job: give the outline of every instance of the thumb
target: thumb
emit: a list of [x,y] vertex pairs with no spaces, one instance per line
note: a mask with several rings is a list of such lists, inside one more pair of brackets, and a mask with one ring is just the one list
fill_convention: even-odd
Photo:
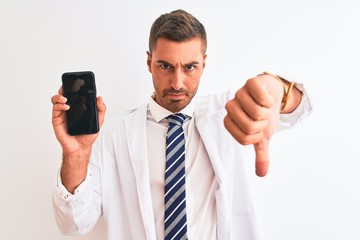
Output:
[[104,121],[106,109],[106,106],[104,102],[102,97],[100,95],[97,99],[97,103],[98,111],[99,123],[101,127]]
[[266,176],[269,168],[269,141],[271,141],[267,138],[263,138],[260,142],[254,144],[254,146],[256,157],[255,168],[256,166],[256,174],[257,176],[262,177]]

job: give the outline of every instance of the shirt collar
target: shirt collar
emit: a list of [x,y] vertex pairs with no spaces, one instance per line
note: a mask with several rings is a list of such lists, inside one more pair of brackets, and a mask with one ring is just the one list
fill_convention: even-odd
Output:
[[[150,96],[149,109],[152,116],[156,122],[160,122],[163,119],[172,114],[174,113],[164,108],[157,103],[152,96],[151,98]],[[194,107],[195,105],[193,101],[191,101],[185,108],[181,110],[181,112],[191,118],[193,115],[194,111]]]

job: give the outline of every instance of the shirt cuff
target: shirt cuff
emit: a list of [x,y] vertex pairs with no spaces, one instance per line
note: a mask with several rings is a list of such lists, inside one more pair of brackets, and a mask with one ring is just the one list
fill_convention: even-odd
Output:
[[75,189],[73,194],[68,191],[62,183],[61,175],[60,172],[60,168],[57,175],[57,181],[56,185],[58,192],[58,193],[60,196],[62,198],[67,201],[71,201],[74,197],[82,192],[84,192],[87,187],[88,183],[90,180],[92,174],[91,173],[90,169],[88,168],[86,177],[85,178],[83,182]]
[[297,125],[306,117],[312,112],[313,107],[311,101],[305,88],[303,84],[299,83],[295,83],[295,85],[294,86],[302,92],[302,97],[301,101],[299,105],[292,113],[280,114],[280,119],[278,127],[278,130],[284,130],[293,127]]

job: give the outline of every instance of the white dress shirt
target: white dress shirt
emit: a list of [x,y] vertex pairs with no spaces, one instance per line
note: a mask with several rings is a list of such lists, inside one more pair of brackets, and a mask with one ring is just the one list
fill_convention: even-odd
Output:
[[[218,185],[215,179],[215,175],[203,143],[196,128],[193,116],[194,104],[192,103],[180,112],[188,116],[183,125],[186,145],[185,144],[186,154],[185,162],[186,182],[186,202],[188,237],[190,239],[208,239],[206,240],[216,239],[216,212],[215,191]],[[164,239],[164,181],[166,156],[165,152],[166,146],[166,139],[168,123],[167,116],[173,113],[165,109],[158,104],[151,98],[148,108],[147,125],[147,136],[150,182],[157,239]]]

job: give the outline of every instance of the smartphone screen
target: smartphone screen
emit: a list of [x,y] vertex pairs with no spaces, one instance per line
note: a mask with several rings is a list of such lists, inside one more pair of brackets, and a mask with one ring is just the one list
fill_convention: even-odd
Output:
[[67,99],[67,103],[71,108],[65,112],[66,116],[66,120],[67,128],[69,135],[73,135],[93,134],[99,132],[98,113],[96,102],[96,94],[95,77],[93,72],[88,71],[84,72],[70,72],[62,74],[62,84],[63,94]]

